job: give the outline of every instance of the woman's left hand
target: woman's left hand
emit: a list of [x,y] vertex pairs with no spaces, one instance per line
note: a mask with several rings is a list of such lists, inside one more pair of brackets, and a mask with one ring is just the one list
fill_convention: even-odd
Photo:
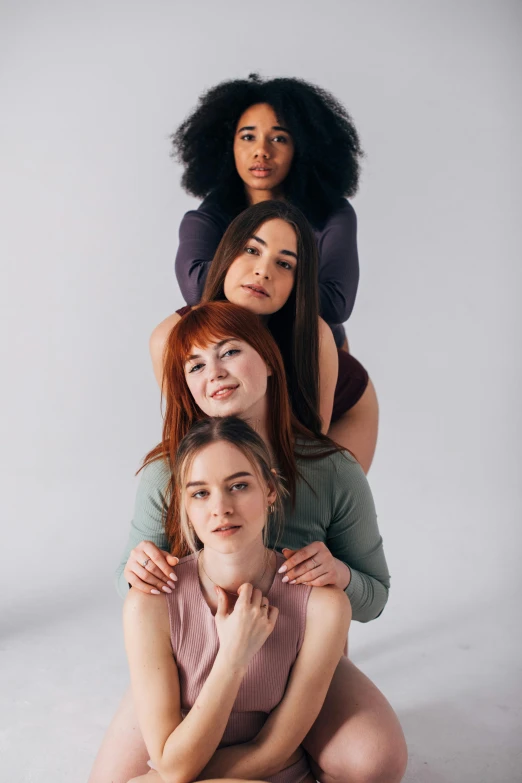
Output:
[[282,581],[292,584],[299,584],[303,583],[316,587],[331,585],[335,585],[344,590],[348,586],[351,576],[350,570],[346,564],[334,557],[323,541],[316,541],[297,551],[286,549],[282,550],[287,562],[279,569],[279,573],[285,573]]

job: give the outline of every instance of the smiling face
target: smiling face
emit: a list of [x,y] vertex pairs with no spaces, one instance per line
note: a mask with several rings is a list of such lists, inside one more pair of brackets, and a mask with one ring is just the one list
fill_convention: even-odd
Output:
[[218,441],[203,448],[194,457],[186,473],[183,493],[186,513],[198,537],[204,545],[225,552],[237,551],[261,536],[266,521],[268,505],[275,501],[276,492],[262,482],[258,472],[240,449],[226,441]]
[[236,169],[245,186],[248,199],[252,203],[280,196],[282,192],[282,184],[289,172],[294,155],[294,144],[289,130],[279,123],[272,107],[267,104],[255,104],[247,109],[241,116],[237,124],[233,147]]
[[245,419],[264,422],[266,418],[266,403],[267,381],[270,372],[260,355],[247,343],[236,338],[231,337],[211,343],[204,347],[193,346],[185,364],[185,376],[188,388],[197,405],[208,416],[224,416],[235,415]]
[[267,315],[277,312],[286,303],[294,286],[297,262],[297,238],[293,227],[284,220],[277,218],[266,222],[259,227],[247,243],[241,255],[233,261],[227,272],[224,283],[224,293],[228,300],[259,315]]

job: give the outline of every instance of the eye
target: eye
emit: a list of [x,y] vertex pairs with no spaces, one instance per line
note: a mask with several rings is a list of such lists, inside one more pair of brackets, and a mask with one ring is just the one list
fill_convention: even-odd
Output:
[[187,371],[189,374],[194,372],[198,370],[202,367],[205,366],[201,363],[193,365]]
[[273,138],[273,141],[276,141],[281,142],[286,144],[288,141],[287,137],[285,136],[277,136]]
[[248,488],[248,484],[244,482],[240,483],[237,483],[231,486],[230,491],[242,491]]
[[244,251],[248,254],[258,254],[259,250],[258,252],[257,248],[251,246],[247,246]]
[[241,139],[242,140],[249,141],[253,139],[255,137],[251,134],[247,133],[240,137]]
[[222,358],[229,356],[232,356],[241,352],[239,349],[230,349],[226,351],[223,353]]
[[207,490],[200,490],[191,495],[193,498],[198,499],[203,499],[203,498],[208,496],[208,494],[209,494]]
[[287,270],[293,271],[293,265],[288,262],[280,260],[276,263],[282,267]]

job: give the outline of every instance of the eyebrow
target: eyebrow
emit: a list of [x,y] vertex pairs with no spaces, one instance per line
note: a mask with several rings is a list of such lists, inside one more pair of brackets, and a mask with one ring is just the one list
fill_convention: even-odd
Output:
[[[289,256],[293,257],[297,261],[298,259],[297,254],[293,252],[288,250],[283,249],[279,251],[280,254]],[[267,244],[263,239],[256,235],[254,235],[251,237],[262,245],[266,247],[268,245]]]
[[[290,130],[284,127],[285,126],[281,126],[275,125],[277,126],[272,126],[271,130],[276,130],[285,132],[291,135]],[[255,130],[257,126],[243,126],[236,132],[239,133],[246,130]]]
[[[251,473],[244,471],[239,471],[225,478],[224,481],[225,482],[241,477],[252,477]],[[197,486],[205,486],[209,482],[201,481],[195,481],[186,483],[186,488]]]
[[[215,344],[213,350],[218,351],[224,344],[239,339],[234,337],[229,337],[231,338],[226,338],[222,340]],[[201,358],[200,354],[192,354],[187,357],[186,362],[195,359]]]

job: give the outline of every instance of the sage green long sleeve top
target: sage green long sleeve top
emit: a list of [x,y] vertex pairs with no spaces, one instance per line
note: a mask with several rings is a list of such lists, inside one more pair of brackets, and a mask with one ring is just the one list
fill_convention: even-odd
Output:
[[[371,621],[381,613],[387,601],[390,581],[372,495],[365,475],[357,461],[346,451],[317,459],[297,459],[297,465],[302,478],[298,481],[295,506],[286,503],[283,529],[278,541],[271,540],[270,545],[280,550],[286,547],[297,550],[314,541],[323,541],[334,556],[345,563],[351,571],[351,579],[346,591],[352,605],[353,619],[363,622]],[[129,588],[123,572],[131,550],[142,541],[147,540],[164,550],[169,549],[164,527],[167,507],[166,492],[170,478],[168,465],[161,459],[142,469],[129,536],[119,567],[116,572],[116,583],[119,594],[124,598]]]

